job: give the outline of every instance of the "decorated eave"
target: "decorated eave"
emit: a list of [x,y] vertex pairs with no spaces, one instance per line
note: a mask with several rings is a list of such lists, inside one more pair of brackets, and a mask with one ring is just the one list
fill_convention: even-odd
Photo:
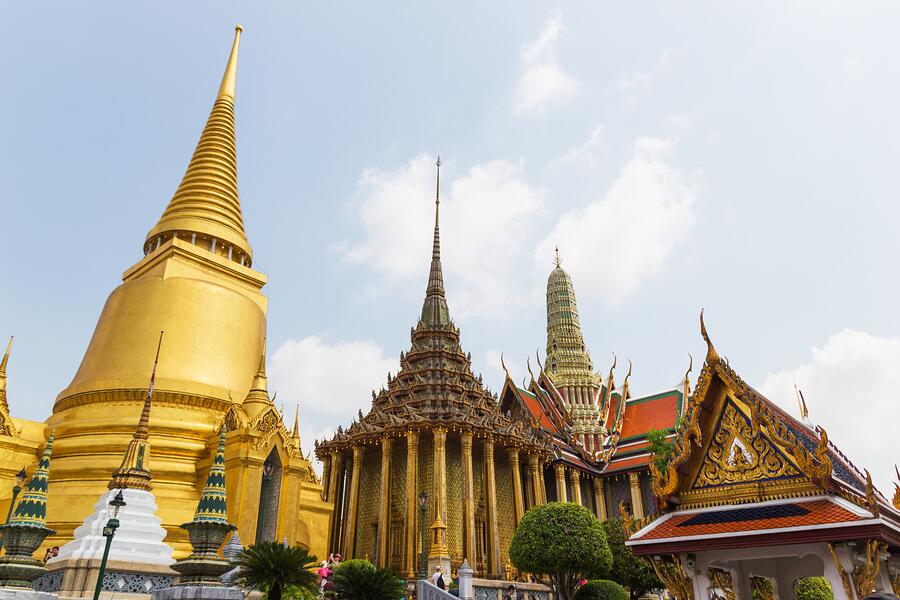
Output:
[[708,348],[704,365],[676,432],[674,453],[662,473],[650,462],[654,490],[661,511],[631,526],[629,544],[637,554],[655,554],[752,545],[769,545],[807,541],[877,540],[900,548],[900,494],[893,504],[875,489],[868,474],[861,473],[829,440],[825,430],[806,426],[746,384],[724,359],[720,358],[709,338],[701,315],[701,331]]

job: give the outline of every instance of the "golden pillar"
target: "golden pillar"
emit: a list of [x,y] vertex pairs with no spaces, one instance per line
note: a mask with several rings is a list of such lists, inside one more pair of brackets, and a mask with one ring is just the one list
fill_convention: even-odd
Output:
[[566,484],[565,481],[565,465],[562,463],[557,463],[555,467],[556,493],[558,502],[567,502]]
[[327,497],[329,501],[334,502],[334,506],[332,516],[332,534],[331,543],[329,551],[336,551],[340,546],[341,542],[342,514],[343,502],[340,501],[339,494],[339,487],[343,479],[344,474],[343,453],[337,450],[332,450],[331,455],[331,466],[330,478],[327,484]]
[[447,429],[443,427],[436,427],[433,431],[434,437],[433,470],[434,468],[433,491],[435,518],[431,528],[433,532],[432,544],[429,554],[429,572],[436,563],[446,567],[446,572],[449,572],[449,557],[446,542],[446,445]]
[[593,479],[593,484],[595,503],[597,510],[597,517],[601,522],[607,520],[606,506],[605,501],[605,482],[600,478],[595,476]]
[[410,429],[406,432],[407,442],[407,479],[406,486],[407,490],[406,541],[406,547],[404,557],[404,570],[408,581],[415,576],[416,572],[415,565],[417,545],[417,535],[416,520],[418,490],[416,480],[418,448],[418,432]]
[[385,434],[381,439],[382,454],[381,473],[381,497],[378,532],[378,555],[377,560],[379,565],[384,568],[389,568],[388,541],[390,530],[390,478],[392,454],[392,438]]
[[357,521],[359,484],[365,447],[361,446],[353,446],[353,461],[345,533],[344,537],[345,541],[345,548],[343,554],[346,559],[354,558],[354,551]]
[[577,469],[573,468],[571,474],[572,496],[572,502],[581,505],[582,503],[580,484],[580,474]]
[[534,453],[529,453],[529,470],[532,487],[532,493],[534,500],[534,505],[540,505],[545,503],[543,488],[543,481],[538,454]]
[[490,551],[488,565],[489,572],[494,576],[500,576],[500,546],[497,520],[496,491],[496,483],[494,463],[494,440],[492,435],[488,435],[484,442],[484,455],[487,477],[486,477],[488,533]]
[[519,449],[514,447],[507,448],[512,475],[514,497],[515,523],[518,524],[524,514],[524,503],[523,498],[521,476],[519,458]]
[[333,460],[333,456],[329,454],[323,462],[322,487],[322,491],[321,493],[322,499],[327,501],[329,497],[329,492],[331,477],[331,471]]
[[474,489],[473,461],[472,452],[472,431],[463,431],[461,435],[462,453],[464,478],[463,482],[464,490],[464,516],[465,520],[464,529],[464,559],[472,559],[470,563],[474,566],[476,553]]
[[644,517],[644,513],[640,487],[639,482],[639,472],[630,472],[629,477],[632,505],[632,511],[634,519],[640,519]]

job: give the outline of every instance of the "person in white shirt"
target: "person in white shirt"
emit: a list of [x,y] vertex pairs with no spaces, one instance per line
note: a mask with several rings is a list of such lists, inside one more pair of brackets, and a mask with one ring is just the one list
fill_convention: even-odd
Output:
[[442,573],[441,566],[437,565],[433,574],[431,578],[431,582],[440,589],[445,590],[446,588]]

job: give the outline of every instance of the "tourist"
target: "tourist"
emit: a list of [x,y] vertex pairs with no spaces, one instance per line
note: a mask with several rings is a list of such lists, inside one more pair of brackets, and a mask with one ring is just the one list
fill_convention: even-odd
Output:
[[431,578],[433,584],[442,590],[446,590],[446,586],[443,578],[441,566],[437,565]]
[[517,600],[517,591],[514,585],[510,584],[507,589],[503,597],[503,600]]
[[318,598],[324,598],[326,587],[329,582],[329,578],[332,574],[332,570],[329,566],[329,561],[322,561],[321,565],[316,571],[316,573],[319,578],[319,589]]

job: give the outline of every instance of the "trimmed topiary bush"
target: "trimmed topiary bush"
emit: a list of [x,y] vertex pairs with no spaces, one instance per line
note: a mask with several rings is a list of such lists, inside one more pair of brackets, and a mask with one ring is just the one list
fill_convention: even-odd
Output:
[[794,589],[796,600],[834,600],[833,592],[829,583],[824,577],[811,577],[795,580]]
[[607,576],[612,563],[612,557],[603,528],[595,516],[585,508],[576,503],[553,503],[533,507],[524,515],[515,532],[510,547],[510,558],[514,566],[521,571],[548,575],[557,600],[573,600],[577,584],[580,580]]
[[610,580],[600,579],[588,582],[578,589],[573,600],[629,600],[629,594],[620,584]]

